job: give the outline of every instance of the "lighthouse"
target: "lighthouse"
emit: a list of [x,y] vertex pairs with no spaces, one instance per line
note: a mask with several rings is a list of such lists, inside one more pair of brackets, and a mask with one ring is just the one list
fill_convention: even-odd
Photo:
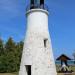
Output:
[[48,16],[49,14],[48,9],[44,2],[44,0],[30,0],[30,2],[29,7],[28,5],[26,10],[27,24],[27,29],[25,38],[23,50],[22,55],[21,62],[20,66],[19,75],[57,75],[55,66],[53,54],[52,49],[51,41],[49,32],[48,27]]

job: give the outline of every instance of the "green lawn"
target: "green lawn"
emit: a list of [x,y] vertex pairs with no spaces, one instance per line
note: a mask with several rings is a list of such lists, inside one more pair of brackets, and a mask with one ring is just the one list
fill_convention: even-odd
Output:
[[[18,73],[0,73],[0,75],[18,75]],[[75,65],[72,65],[70,66],[73,71],[75,72]],[[60,66],[61,65],[56,65],[57,71],[59,70]],[[64,75],[66,74],[59,73],[56,75]],[[75,75],[75,73],[74,73],[70,75]],[[68,74],[67,73],[67,75],[68,75]]]
[[69,74],[65,74],[59,73],[56,75],[75,75],[75,73]]
[[65,75],[61,73],[60,73],[57,75]]
[[15,75],[17,74],[5,73],[0,73],[0,75]]
[[0,75],[19,75],[16,73],[0,73]]
[[[0,73],[0,75],[19,75],[16,73]],[[59,75],[63,75],[65,74],[59,73],[57,74]],[[75,73],[73,74],[71,75],[75,75]]]
[[[16,75],[18,74],[12,73],[0,73],[0,75]],[[62,74],[57,74],[60,75],[64,75]]]

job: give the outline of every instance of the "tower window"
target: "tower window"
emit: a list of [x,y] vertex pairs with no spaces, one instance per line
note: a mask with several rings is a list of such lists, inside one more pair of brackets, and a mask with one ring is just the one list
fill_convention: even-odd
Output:
[[44,39],[44,47],[47,47],[47,40],[49,39]]
[[40,0],[40,5],[44,5],[44,0]]
[[27,75],[31,75],[31,65],[26,65],[26,67]]
[[30,7],[30,9],[33,9],[34,7],[34,0],[31,0]]
[[31,0],[31,5],[34,5],[34,0]]
[[34,0],[35,5],[39,5],[40,4],[40,0]]

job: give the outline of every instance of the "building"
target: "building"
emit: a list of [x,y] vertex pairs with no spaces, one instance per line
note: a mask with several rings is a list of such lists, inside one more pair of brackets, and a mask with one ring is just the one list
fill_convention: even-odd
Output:
[[44,0],[30,0],[30,4],[27,8],[26,10],[27,10],[26,14],[27,18],[27,30],[25,38],[24,46],[22,56],[20,68],[19,75],[57,75],[55,65],[53,54],[52,49],[51,41],[48,28],[48,17],[49,13],[47,7],[46,5],[45,7]]
[[71,60],[71,58],[70,58],[64,54],[61,55],[55,60],[60,61],[61,61],[61,66],[58,72],[67,73],[72,73],[73,71],[69,68],[68,61],[69,60]]
[[62,66],[64,62],[67,67],[68,65],[67,61],[72,59],[64,54],[63,54],[61,55],[55,60],[60,61],[61,61],[61,66]]

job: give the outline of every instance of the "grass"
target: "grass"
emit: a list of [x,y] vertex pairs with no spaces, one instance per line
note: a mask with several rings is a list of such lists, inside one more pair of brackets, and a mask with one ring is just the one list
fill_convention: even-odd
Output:
[[60,74],[56,74],[59,75],[65,75],[61,73],[58,73]]
[[[0,75],[18,75],[18,73],[0,73]],[[75,72],[75,65],[70,65],[70,68]],[[57,71],[59,70],[60,66],[61,65],[56,65]],[[66,74],[60,73],[56,74],[59,75],[64,75]],[[75,73],[73,73],[73,74],[70,75],[75,75]],[[69,75],[68,73],[67,75]]]
[[[18,75],[15,73],[0,73],[0,75]],[[64,75],[62,74],[57,74],[60,75]]]
[[[18,73],[0,73],[0,75],[18,75]],[[56,74],[59,75],[64,75],[66,74],[60,73]],[[74,73],[70,75],[75,75],[75,73]],[[67,73],[67,75],[68,75],[68,74]]]
[[[17,75],[19,74],[13,73],[0,73],[0,75]],[[63,75],[65,74],[59,73],[56,75]],[[71,75],[75,75],[75,73],[73,74]]]
[[19,75],[16,73],[0,73],[0,75]]
[[57,75],[75,75],[75,73],[69,74],[58,73]]

